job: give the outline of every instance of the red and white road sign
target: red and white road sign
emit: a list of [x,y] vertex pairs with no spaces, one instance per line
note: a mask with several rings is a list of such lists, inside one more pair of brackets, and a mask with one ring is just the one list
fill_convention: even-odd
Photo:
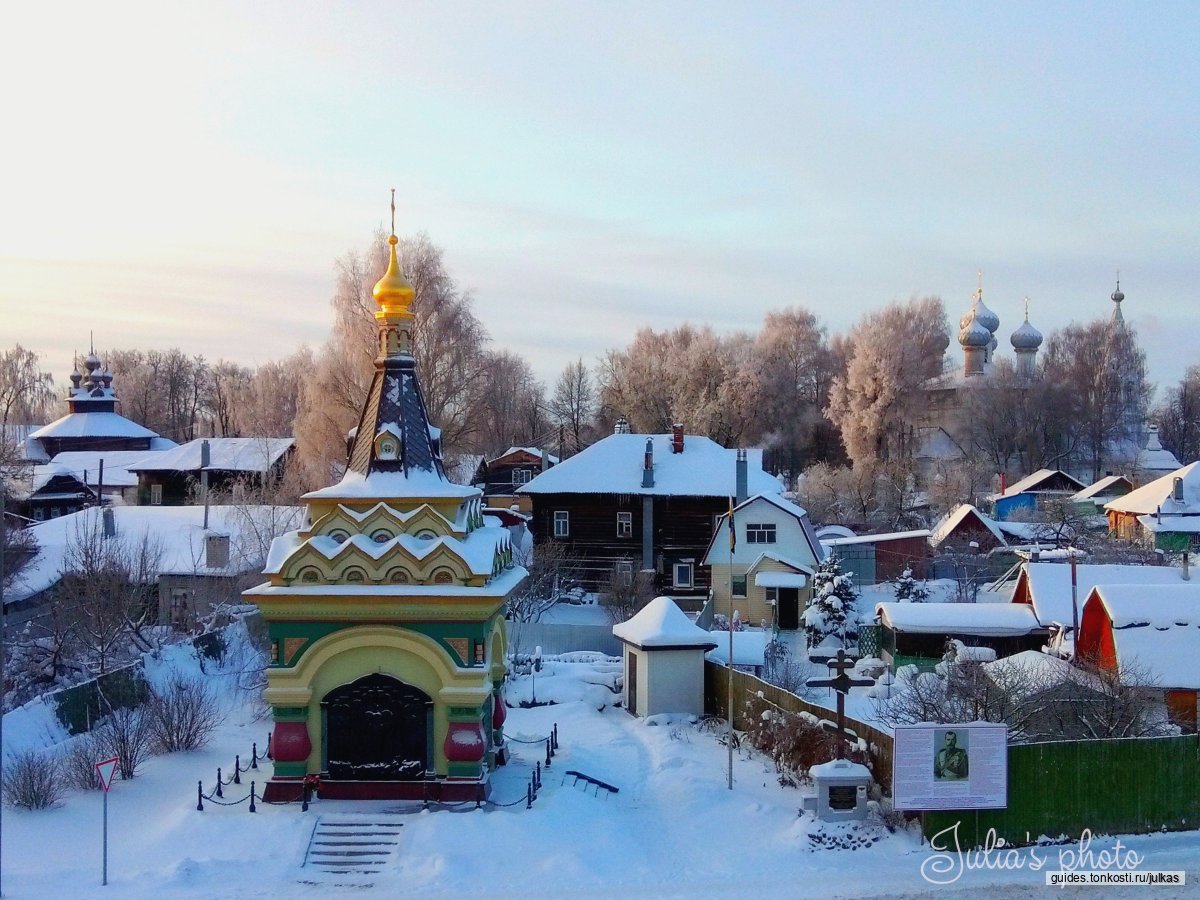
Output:
[[103,786],[104,791],[108,792],[110,785],[115,773],[119,760],[118,758],[113,758],[97,763],[95,766]]

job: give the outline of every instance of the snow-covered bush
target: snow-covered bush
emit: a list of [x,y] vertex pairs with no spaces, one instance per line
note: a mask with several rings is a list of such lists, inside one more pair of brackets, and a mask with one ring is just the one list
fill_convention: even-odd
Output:
[[223,717],[215,695],[208,685],[197,679],[189,679],[177,674],[169,682],[166,687],[154,693],[147,708],[155,749],[164,753],[195,750],[207,744]]
[[15,754],[5,761],[3,772],[3,789],[5,801],[10,805],[20,808],[32,810],[50,808],[61,800],[64,788],[61,767],[58,757],[51,752],[25,751]]
[[95,765],[99,761],[105,757],[103,750],[94,734],[89,732],[78,736],[69,742],[59,756],[64,783],[68,788],[79,790],[97,790],[101,787]]
[[804,614],[804,625],[810,646],[816,647],[833,635],[844,640],[850,613],[856,609],[857,592],[854,587],[851,576],[842,572],[838,558],[831,553],[819,566],[813,577],[813,597]]
[[122,780],[130,780],[135,776],[137,769],[151,756],[154,746],[154,733],[151,726],[152,719],[145,707],[114,708],[93,732],[99,748],[104,757],[117,757],[118,767]]
[[[771,758],[776,767],[780,784],[784,786],[792,786],[810,781],[809,769],[813,766],[834,759],[837,753],[837,738],[823,728],[815,715],[803,712],[795,713],[782,709],[763,697],[752,697],[746,704],[746,736],[753,747]],[[858,746],[847,746],[845,758],[872,767],[870,756]]]
[[911,567],[906,567],[902,574],[892,581],[895,591],[895,600],[899,602],[923,602],[927,600],[930,593],[928,587],[914,578]]

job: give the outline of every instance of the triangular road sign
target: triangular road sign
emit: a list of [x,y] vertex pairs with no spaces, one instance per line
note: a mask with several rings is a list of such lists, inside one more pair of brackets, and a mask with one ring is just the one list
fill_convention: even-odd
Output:
[[115,773],[119,760],[118,758],[113,758],[97,763],[95,766],[101,781],[104,791],[108,793],[110,785]]

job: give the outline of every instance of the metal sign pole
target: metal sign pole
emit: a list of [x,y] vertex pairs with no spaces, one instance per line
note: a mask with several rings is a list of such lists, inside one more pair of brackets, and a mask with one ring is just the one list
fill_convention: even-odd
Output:
[[106,788],[103,797],[103,840],[102,838],[103,852],[102,885],[107,885],[108,855],[107,829],[108,821],[108,792]]

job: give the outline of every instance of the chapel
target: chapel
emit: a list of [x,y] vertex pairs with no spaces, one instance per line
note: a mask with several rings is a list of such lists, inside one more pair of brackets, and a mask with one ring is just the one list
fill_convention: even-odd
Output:
[[265,695],[275,720],[270,747],[274,770],[263,796],[272,801],[297,799],[305,782],[318,783],[319,797],[453,801],[486,799],[493,767],[504,762],[505,602],[527,573],[514,563],[509,530],[485,513],[480,489],[452,483],[444,472],[439,430],[429,422],[412,347],[414,290],[398,262],[394,218],[387,271],[374,287],[378,346],[372,382],[350,445],[345,474],[339,482],[303,496],[308,512],[303,527],[274,540],[265,568],[268,581],[244,593],[259,606],[268,625],[271,651]]

